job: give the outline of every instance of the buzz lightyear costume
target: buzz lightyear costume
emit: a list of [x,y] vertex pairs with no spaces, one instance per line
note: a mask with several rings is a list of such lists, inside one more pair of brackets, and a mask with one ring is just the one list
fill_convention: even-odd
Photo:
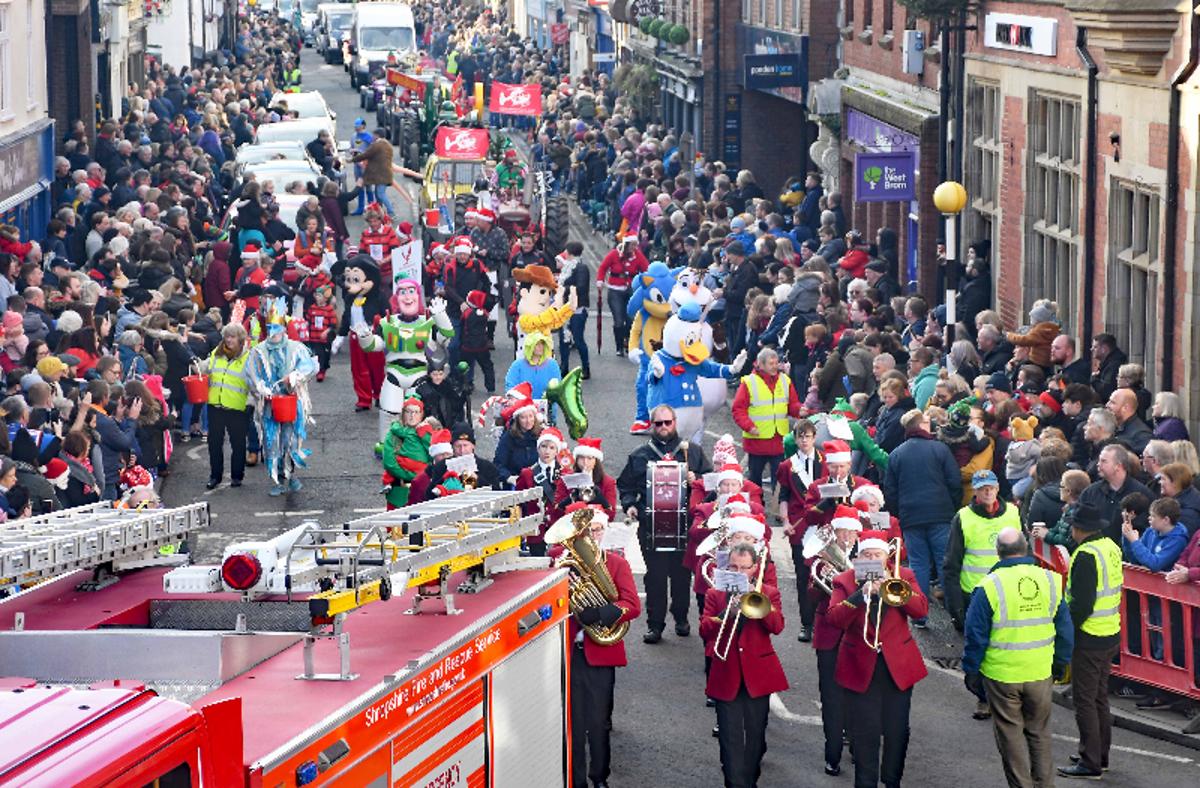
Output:
[[427,374],[426,348],[433,343],[449,341],[454,335],[454,330],[446,310],[446,301],[439,297],[432,298],[426,311],[422,301],[421,286],[415,280],[401,279],[396,282],[392,300],[392,312],[378,321],[374,329],[365,324],[356,325],[353,329],[363,350],[367,352],[383,351],[385,355],[384,379],[379,396],[379,435],[381,441],[386,437],[393,421],[400,418],[404,400],[415,392],[417,387]]

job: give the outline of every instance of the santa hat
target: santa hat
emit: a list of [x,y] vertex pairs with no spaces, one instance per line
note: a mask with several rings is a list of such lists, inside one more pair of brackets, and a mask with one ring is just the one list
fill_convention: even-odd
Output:
[[469,240],[459,238],[455,243],[453,247],[453,252],[456,254],[470,254],[473,252],[473,248]]
[[889,545],[888,534],[882,531],[874,530],[869,530],[861,532],[858,544],[859,552],[869,549],[889,550]]
[[721,508],[726,509],[734,513],[743,513],[748,514],[751,510],[749,499],[743,494],[739,493],[735,493],[728,496],[725,500]]
[[714,465],[720,467],[727,463],[737,463],[737,451],[732,436],[727,433],[717,439],[713,447],[712,458]]
[[465,300],[469,306],[482,311],[485,307],[487,296],[485,292],[478,290],[472,290],[468,292]]
[[869,500],[876,502],[881,508],[884,504],[884,497],[880,488],[873,485],[864,485],[855,488],[851,495],[851,502],[856,505],[861,502],[865,503]]
[[554,427],[545,427],[539,435],[537,441],[538,446],[545,441],[553,442],[558,450],[565,448],[566,443],[564,438],[560,431]]
[[412,237],[413,227],[412,222],[405,221],[401,221],[397,226],[399,233],[408,237]]
[[639,239],[637,235],[633,234],[628,234],[630,235],[625,235],[622,239],[622,243],[638,243]]
[[44,475],[48,480],[53,481],[68,473],[69,468],[66,462],[59,458],[55,457],[48,461],[43,472]]
[[740,481],[744,480],[744,474],[742,468],[735,462],[731,463],[726,463],[720,466],[717,472],[718,482],[729,480],[736,480]]
[[826,463],[849,463],[853,460],[849,445],[845,441],[839,440],[832,440],[824,443],[822,447],[825,457]]
[[598,461],[603,462],[604,456],[601,446],[603,439],[592,437],[581,437],[573,451],[573,455],[577,458],[582,456],[595,458]]
[[477,207],[467,208],[463,216],[468,219],[478,218],[480,214]]
[[423,402],[419,396],[411,395],[405,399],[402,404],[402,408],[413,406],[419,408],[424,412],[425,407]]
[[429,448],[429,454],[432,456],[452,453],[451,435],[449,429],[441,429],[434,432],[431,437],[431,444]]
[[761,541],[765,538],[766,529],[765,522],[759,517],[749,514],[742,514],[728,519],[727,524],[728,534],[741,533],[745,533],[750,535],[757,541]]
[[442,243],[434,243],[431,247],[431,252],[432,256],[449,255],[451,254],[450,248],[449,250],[446,245]]
[[565,509],[564,514],[569,515],[581,510],[590,508],[593,512],[593,522],[600,522],[606,525],[609,523],[609,517],[600,504],[591,504],[581,501],[570,503]]
[[862,526],[858,516],[858,510],[852,507],[844,505],[839,505],[836,509],[831,522],[832,529],[840,529],[858,531],[862,531]]
[[506,424],[526,412],[537,412],[537,406],[534,400],[530,398],[517,400],[502,412],[502,419]]
[[260,253],[260,247],[254,243],[248,243],[243,249],[241,254],[243,258],[248,257],[257,257]]
[[494,223],[496,219],[495,213],[490,208],[480,208],[477,213],[477,218],[490,223]]
[[532,388],[532,384],[526,380],[517,384],[511,388],[505,393],[505,397],[511,400],[533,399]]

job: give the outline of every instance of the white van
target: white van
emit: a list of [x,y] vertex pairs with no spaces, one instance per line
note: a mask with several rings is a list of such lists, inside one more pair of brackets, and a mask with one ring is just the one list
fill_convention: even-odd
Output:
[[390,53],[399,54],[416,51],[416,34],[413,13],[408,3],[388,2],[361,2],[356,4],[350,42],[351,61],[350,68],[352,87],[357,88],[368,83],[375,76],[381,75]]

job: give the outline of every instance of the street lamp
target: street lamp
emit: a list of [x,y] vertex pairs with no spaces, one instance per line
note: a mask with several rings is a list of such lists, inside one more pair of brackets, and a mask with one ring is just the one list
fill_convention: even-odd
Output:
[[957,259],[957,216],[966,207],[968,196],[964,187],[956,181],[945,181],[937,186],[933,194],[934,206],[945,216],[945,228],[946,286],[945,301],[946,307],[945,346],[947,355],[954,340],[954,328],[956,321]]

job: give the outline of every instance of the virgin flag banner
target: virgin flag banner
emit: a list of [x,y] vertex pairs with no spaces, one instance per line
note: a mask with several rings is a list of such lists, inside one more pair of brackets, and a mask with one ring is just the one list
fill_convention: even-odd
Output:
[[443,126],[438,130],[435,142],[435,154],[441,158],[454,159],[485,159],[489,145],[489,132],[485,129],[461,128]]
[[541,114],[541,90],[539,85],[513,85],[493,81],[490,94],[489,111],[493,113],[517,115],[537,116]]

